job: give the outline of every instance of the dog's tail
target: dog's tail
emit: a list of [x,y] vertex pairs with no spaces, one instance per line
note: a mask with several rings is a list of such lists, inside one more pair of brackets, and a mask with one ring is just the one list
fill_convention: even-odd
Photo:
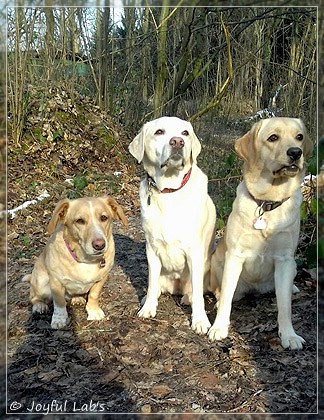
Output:
[[30,284],[31,278],[31,274],[28,274],[24,276],[21,281],[24,282],[29,282]]

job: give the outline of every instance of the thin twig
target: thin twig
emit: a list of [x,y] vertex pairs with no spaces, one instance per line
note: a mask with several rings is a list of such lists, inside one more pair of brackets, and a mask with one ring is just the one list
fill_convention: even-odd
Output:
[[242,177],[242,175],[239,175],[235,176],[231,176],[223,178],[217,178],[209,179],[208,182],[221,181],[227,181],[233,179],[237,179]]

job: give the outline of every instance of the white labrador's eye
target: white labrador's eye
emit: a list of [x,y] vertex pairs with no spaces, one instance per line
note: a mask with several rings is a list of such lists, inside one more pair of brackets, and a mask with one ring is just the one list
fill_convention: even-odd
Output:
[[189,132],[186,130],[184,130],[181,134],[185,136],[189,136]]
[[153,134],[156,135],[162,135],[166,132],[162,129],[159,129]]
[[304,137],[303,134],[299,133],[296,137],[296,138],[298,141],[302,141]]

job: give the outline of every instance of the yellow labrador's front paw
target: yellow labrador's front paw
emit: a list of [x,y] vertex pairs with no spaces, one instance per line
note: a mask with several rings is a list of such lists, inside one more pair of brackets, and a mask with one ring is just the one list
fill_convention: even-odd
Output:
[[87,314],[88,314],[87,319],[88,320],[101,320],[105,318],[105,315],[102,309],[101,308],[95,309],[90,309],[86,308]]
[[285,336],[286,335],[281,334],[281,344],[283,348],[293,350],[301,350],[306,341],[300,336],[296,335],[298,334],[293,334]]

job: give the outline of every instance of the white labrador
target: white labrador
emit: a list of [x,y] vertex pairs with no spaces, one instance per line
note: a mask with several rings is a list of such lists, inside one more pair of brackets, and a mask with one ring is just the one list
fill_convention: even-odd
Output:
[[175,117],[162,117],[145,124],[129,146],[129,151],[138,161],[142,163],[147,174],[140,184],[140,195],[142,223],[146,238],[146,247],[149,270],[148,289],[144,305],[138,313],[141,318],[155,317],[160,293],[183,294],[183,303],[192,303],[192,329],[199,333],[206,334],[211,325],[205,311],[203,294],[207,290],[216,216],[215,207],[207,191],[207,177],[198,167],[196,161],[202,147],[190,123]]
[[305,340],[294,332],[291,319],[291,296],[293,291],[299,291],[292,284],[297,271],[294,256],[298,243],[300,224],[300,207],[302,200],[300,187],[305,171],[305,159],[311,153],[312,145],[308,137],[303,122],[298,119],[281,117],[262,120],[254,125],[250,131],[236,142],[235,147],[237,154],[245,160],[244,167],[243,182],[237,187],[237,194],[228,222],[225,234],[212,257],[211,280],[211,290],[220,296],[216,320],[208,333],[210,340],[219,340],[228,336],[232,298],[238,300],[248,291],[255,290],[264,293],[275,289],[277,300],[279,334],[283,348],[301,349]]

